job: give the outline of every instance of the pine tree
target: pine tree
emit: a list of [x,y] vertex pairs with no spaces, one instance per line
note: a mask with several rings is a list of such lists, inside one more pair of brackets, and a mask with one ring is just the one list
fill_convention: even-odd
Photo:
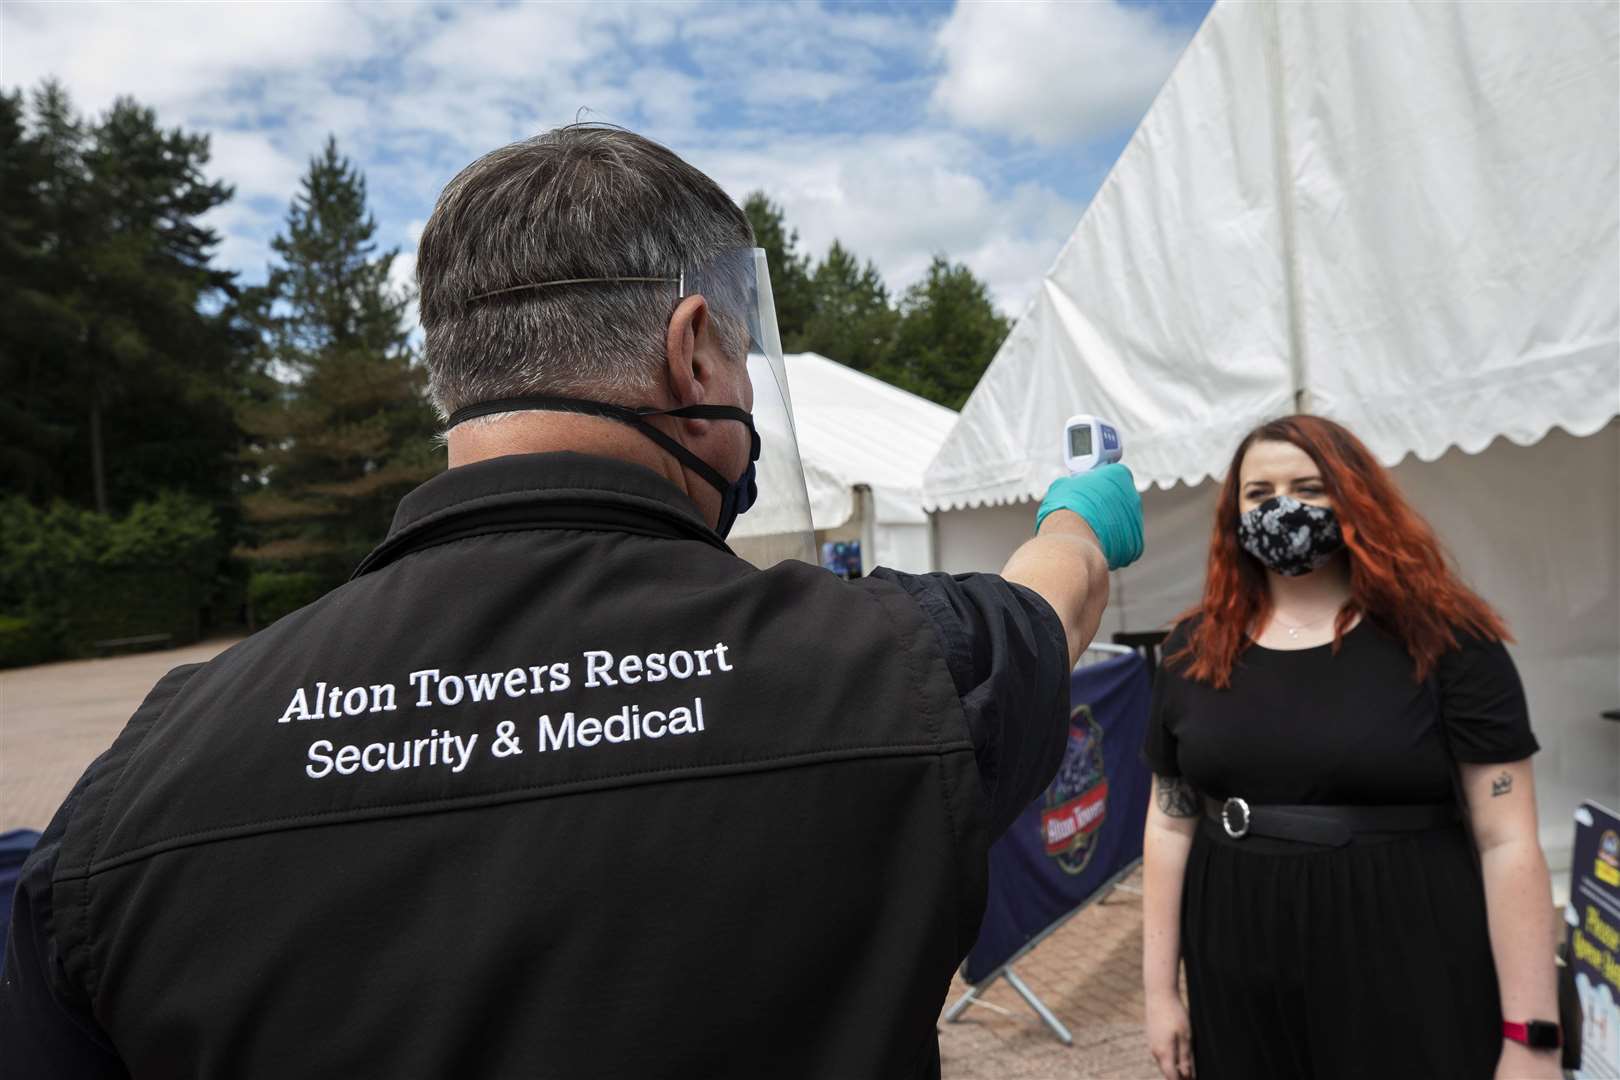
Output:
[[766,251],[780,335],[785,352],[797,352],[807,350],[807,328],[815,309],[814,287],[810,275],[810,259],[797,251],[798,233],[786,227],[782,210],[761,191],[755,191],[745,198],[744,209],[754,231],[756,245]]
[[900,306],[900,318],[888,381],[953,409],[961,408],[1011,328],[1008,320],[997,312],[986,288],[965,264],[952,264],[943,256],[935,256],[925,278],[909,288]]
[[0,463],[3,486],[41,502],[60,497],[104,511],[123,508],[165,490],[188,491],[220,506],[230,500],[236,432],[225,393],[240,353],[232,336],[235,314],[233,276],[210,266],[217,235],[199,224],[201,216],[230,198],[231,189],[202,177],[209,153],[207,137],[160,129],[152,111],[122,98],[94,125],[79,119],[61,86],[47,81],[32,97],[32,115],[24,122],[20,95],[9,95],[0,109],[0,140],[4,145],[0,288],[0,412],[11,438]]
[[61,490],[60,463],[71,445],[67,430],[52,420],[61,404],[43,399],[49,390],[41,376],[42,362],[53,334],[72,341],[71,329],[51,325],[64,317],[41,287],[48,266],[46,186],[50,176],[50,163],[41,140],[28,132],[25,103],[21,92],[0,95],[0,426],[8,435],[0,444],[0,489],[43,503]]
[[93,215],[99,234],[88,263],[99,297],[90,329],[92,373],[89,383],[92,447],[100,442],[106,483],[120,505],[167,490],[191,490],[219,507],[232,499],[234,460],[240,441],[229,392],[245,361],[234,273],[211,264],[220,237],[200,219],[233,196],[233,188],[203,175],[210,155],[208,136],[161,129],[152,110],[122,97],[94,128],[86,159]]
[[242,409],[243,423],[254,439],[249,456],[252,489],[243,503],[258,532],[257,544],[243,552],[263,571],[298,573],[315,594],[342,581],[361,556],[384,537],[399,497],[439,469],[442,457],[434,444],[435,420],[424,394],[424,371],[415,361],[406,314],[410,297],[389,286],[389,272],[398,250],[378,251],[364,178],[330,138],[320,156],[314,158],[288,213],[284,230],[271,243],[278,260],[258,296],[262,342],[259,371]]
[[954,264],[942,255],[934,258],[924,279],[911,287],[896,306],[873,262],[864,263],[837,241],[811,272],[809,259],[797,251],[798,234],[786,225],[781,208],[757,191],[744,202],[758,242],[767,251],[784,347],[788,351],[812,350],[949,407],[960,409],[1010,330],[1010,322],[998,313],[985,286],[965,264]]
[[898,320],[877,267],[869,260],[863,268],[854,255],[835,241],[811,278],[814,308],[805,330],[805,347],[868,374],[878,374],[888,367]]

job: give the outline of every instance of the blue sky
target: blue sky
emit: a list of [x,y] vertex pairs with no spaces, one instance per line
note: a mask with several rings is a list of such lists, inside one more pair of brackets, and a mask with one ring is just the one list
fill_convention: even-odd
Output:
[[237,198],[215,214],[223,262],[261,281],[274,236],[309,158],[331,132],[368,177],[382,242],[402,249],[395,277],[410,277],[417,237],[440,187],[465,163],[497,146],[579,117],[623,124],[665,143],[719,180],[737,198],[762,188],[784,207],[806,250],[817,256],[835,239],[878,264],[892,288],[904,289],[938,252],[971,265],[1011,315],[1020,311],[1206,13],[1212,0],[1064,0],[1048,3],[716,2],[488,4],[6,4],[0,8],[0,73],[7,88],[58,76],[84,111],[98,112],[123,92],[157,108],[162,123],[210,132],[214,141],[213,173],[237,186]]

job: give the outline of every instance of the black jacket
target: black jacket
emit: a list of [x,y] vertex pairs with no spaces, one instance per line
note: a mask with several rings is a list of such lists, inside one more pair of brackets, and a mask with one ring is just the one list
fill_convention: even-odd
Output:
[[75,789],[23,874],[0,1001],[0,1061],[11,1076],[262,1077],[888,1077],[938,1074],[935,1022],[954,968],[973,942],[984,903],[987,844],[1049,780],[1061,756],[1068,704],[1062,628],[1043,600],[994,578],[880,574],[852,584],[798,562],[758,571],[732,555],[676,489],[638,467],[579,455],[534,455],[456,468],[404,500],[389,537],[348,584],[215,658],[170,672]]

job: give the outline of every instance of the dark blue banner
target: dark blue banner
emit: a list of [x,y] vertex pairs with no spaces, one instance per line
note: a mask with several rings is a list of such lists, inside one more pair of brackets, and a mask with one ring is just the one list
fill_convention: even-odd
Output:
[[1146,661],[1134,654],[1079,668],[1072,674],[1070,733],[1064,760],[1051,786],[990,849],[989,892],[979,937],[963,968],[969,983],[980,983],[1043,931],[1092,897],[1099,888],[1140,857],[1152,776],[1139,756],[1149,716],[1150,684]]
[[1584,1018],[1582,1066],[1577,1076],[1584,1080],[1620,1078],[1620,816],[1593,802],[1585,802],[1577,811],[1571,870],[1572,882],[1569,905],[1576,919],[1571,929],[1569,958]]

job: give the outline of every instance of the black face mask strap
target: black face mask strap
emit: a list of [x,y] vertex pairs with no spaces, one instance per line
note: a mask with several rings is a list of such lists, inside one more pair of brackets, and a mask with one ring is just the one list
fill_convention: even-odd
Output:
[[734,419],[747,423],[752,434],[754,455],[758,455],[759,441],[748,412],[732,406],[695,405],[673,410],[638,410],[602,402],[549,396],[526,396],[478,403],[458,410],[449,417],[448,427],[452,428],[468,420],[501,413],[521,411],[563,412],[595,416],[620,422],[636,429],[701,477],[723,496],[733,483],[683,445],[656,427],[646,422],[646,417],[664,415],[702,419]]
[[761,444],[759,435],[755,427],[752,414],[736,406],[699,404],[660,412],[649,412],[638,414],[642,416],[661,415],[699,419],[717,419],[738,421],[746,425],[751,436],[751,461],[757,461],[761,452]]

